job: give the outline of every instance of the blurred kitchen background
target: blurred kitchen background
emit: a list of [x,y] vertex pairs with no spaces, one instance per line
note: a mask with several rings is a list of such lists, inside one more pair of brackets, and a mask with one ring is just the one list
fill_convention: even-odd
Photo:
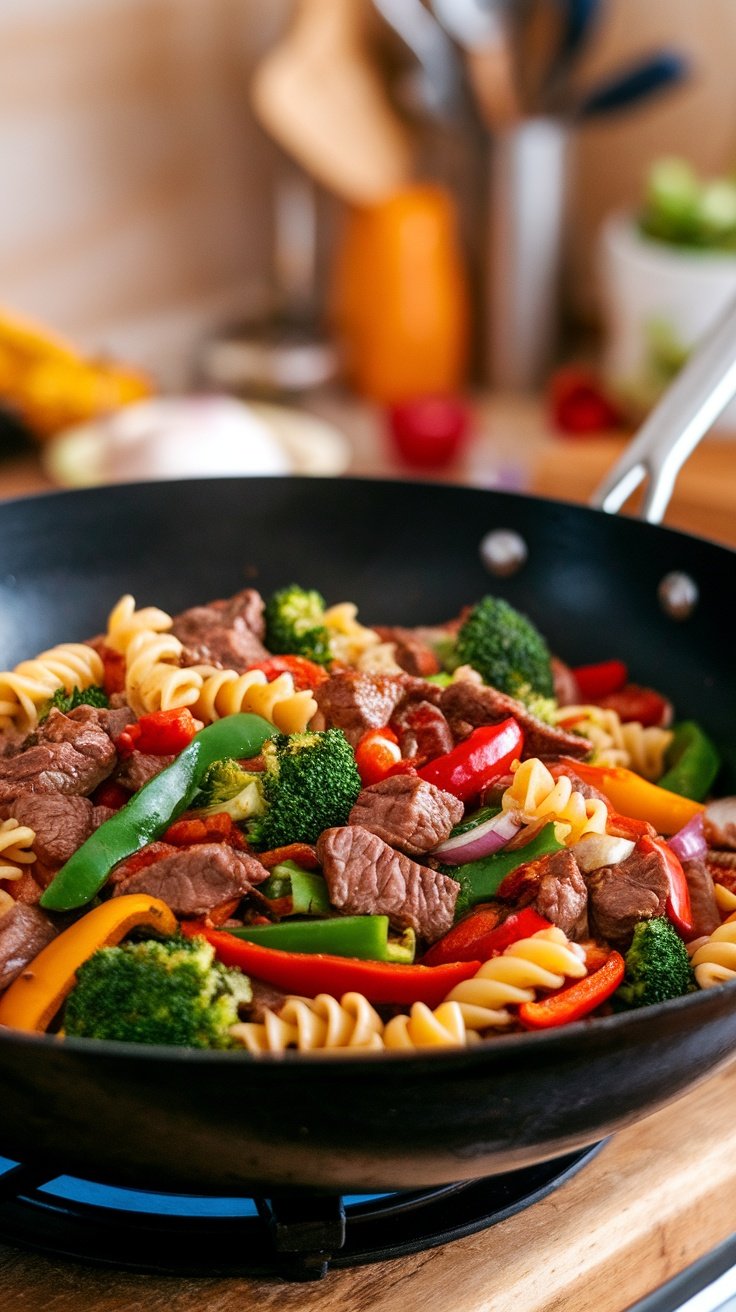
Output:
[[[736,286],[736,6],[732,0],[228,0],[2,0],[0,21],[0,495],[131,478],[238,472],[351,473],[440,478],[583,499]],[[682,475],[670,523],[734,540],[732,427],[728,414]]]

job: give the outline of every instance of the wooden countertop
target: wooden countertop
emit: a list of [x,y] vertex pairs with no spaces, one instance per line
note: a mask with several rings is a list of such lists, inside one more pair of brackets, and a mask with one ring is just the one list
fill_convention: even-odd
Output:
[[[736,1067],[732,1067],[659,1113],[614,1137],[574,1179],[533,1207],[485,1232],[409,1258],[332,1274],[315,1286],[256,1280],[161,1278],[92,1268],[15,1251],[0,1244],[0,1307],[19,1312],[106,1312],[123,1308],[130,1312],[238,1312],[251,1307],[282,1312],[367,1312],[504,1312],[591,1312],[621,1312],[729,1237],[736,1208],[736,1154],[728,1149],[733,1132]],[[624,445],[617,436],[571,441],[553,435],[535,403],[497,400],[478,402],[474,436],[463,460],[440,476],[481,486],[505,486],[571,501],[585,501]],[[668,524],[736,546],[736,440],[707,438],[682,471],[666,520]],[[377,415],[340,401],[328,401],[315,408],[341,426],[352,446],[351,472],[362,475],[412,476],[393,461]],[[52,484],[33,454],[0,463],[0,498],[51,490]]]
[[481,1233],[414,1256],[333,1273],[317,1284],[289,1284],[274,1280],[160,1277],[91,1267],[0,1247],[0,1306],[16,1312],[113,1312],[202,1312],[239,1312],[256,1307],[263,1312],[449,1312],[621,1312],[730,1237],[736,1212],[736,1155],[731,1151],[736,1068],[731,1066],[670,1106],[611,1139],[591,1162],[557,1191],[520,1214]]

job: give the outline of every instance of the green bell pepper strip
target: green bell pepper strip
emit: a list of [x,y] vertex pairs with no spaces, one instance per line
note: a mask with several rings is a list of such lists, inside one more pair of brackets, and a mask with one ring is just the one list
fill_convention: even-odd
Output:
[[666,773],[658,780],[658,786],[695,801],[701,802],[707,797],[721,766],[720,756],[711,740],[695,721],[684,721],[674,726],[673,738],[665,754]]
[[266,882],[258,887],[258,893],[269,900],[291,899],[292,906],[290,911],[281,911],[281,915],[301,915],[324,916],[330,914],[331,908],[326,882],[322,876],[312,871],[305,870],[289,859],[273,867],[270,875]]
[[387,916],[366,915],[339,917],[296,922],[287,921],[271,924],[249,925],[224,931],[241,940],[285,951],[313,954],[327,954],[364,960],[400,962],[411,965],[415,954],[415,936],[412,930],[405,931],[400,940],[389,939],[389,921]]
[[474,904],[493,898],[505,878],[522,864],[562,849],[565,845],[556,838],[554,822],[549,822],[525,846],[508,851],[502,850],[492,855],[451,868],[450,875],[460,883],[461,890],[456,903],[455,920],[460,919]]
[[246,758],[256,755],[266,740],[278,732],[275,726],[261,717],[251,714],[238,714],[222,718],[200,730],[173,763],[149,781],[112,817],[101,825],[82,845],[58,872],[39,900],[44,908],[56,911],[71,910],[86,904],[93,899],[105,883],[113,866],[159,837],[174,820],[189,806],[197,791],[205,771],[214,761],[229,757]]

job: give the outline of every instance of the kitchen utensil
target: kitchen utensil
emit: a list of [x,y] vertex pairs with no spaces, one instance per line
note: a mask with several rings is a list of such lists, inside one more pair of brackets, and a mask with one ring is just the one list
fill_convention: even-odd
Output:
[[554,50],[542,83],[542,93],[546,105],[566,89],[570,77],[595,31],[602,14],[603,7],[602,0],[557,0],[556,5],[547,1],[549,7],[561,10],[560,27],[557,46]]
[[[535,619],[556,651],[577,665],[614,653],[627,661],[641,682],[659,686],[723,746],[734,783],[736,724],[731,651],[723,639],[723,621],[736,607],[736,553],[705,540],[591,508],[508,494],[429,484],[287,478],[139,485],[51,495],[0,506],[0,651],[6,665],[66,637],[97,632],[111,603],[125,590],[172,611],[206,597],[225,596],[247,582],[267,591],[293,577],[296,568],[329,599],[354,598],[364,621],[405,624],[443,619],[483,592],[494,591]],[[731,983],[656,1006],[547,1032],[510,1035],[463,1050],[357,1056],[298,1055],[250,1060],[239,1053],[184,1051],[0,1032],[0,1152],[34,1165],[134,1187],[226,1194],[243,1188],[381,1189],[465,1179],[550,1159],[600,1139],[667,1103],[732,1057],[736,1040],[736,984]],[[723,383],[714,402],[690,390],[693,379],[711,389],[713,361],[686,371],[673,441],[686,432],[688,445],[732,389],[736,316],[733,312],[714,346]]]
[[568,117],[579,121],[629,108],[683,82],[689,71],[688,61],[675,51],[661,51],[612,74],[601,83],[586,92],[575,102],[567,105],[566,112]]
[[364,25],[368,0],[298,0],[291,26],[279,44],[270,50],[256,69],[251,84],[251,103],[263,127],[305,170],[342,199],[360,205],[375,203],[408,181],[411,173],[412,146],[408,132],[388,101],[380,74],[374,66],[366,43]]
[[440,120],[456,115],[465,106],[457,52],[442,26],[420,0],[373,0],[375,7],[384,19],[401,38],[416,58],[420,74],[416,82],[419,102],[423,111]]
[[441,24],[465,52],[466,67],[475,102],[482,120],[491,131],[496,131],[518,120],[521,114],[521,108],[515,73],[509,28],[509,0],[459,0],[432,0],[433,9]]

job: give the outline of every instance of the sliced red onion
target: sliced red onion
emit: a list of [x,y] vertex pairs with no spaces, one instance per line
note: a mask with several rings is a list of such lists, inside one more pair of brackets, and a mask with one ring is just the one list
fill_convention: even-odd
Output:
[[708,849],[704,834],[703,815],[701,811],[693,817],[681,830],[667,840],[669,846],[680,860],[687,860],[705,856]]
[[522,827],[520,822],[514,819],[510,813],[501,812],[490,819],[461,834],[446,840],[433,849],[433,855],[439,856],[445,864],[460,864],[492,854],[506,845]]

